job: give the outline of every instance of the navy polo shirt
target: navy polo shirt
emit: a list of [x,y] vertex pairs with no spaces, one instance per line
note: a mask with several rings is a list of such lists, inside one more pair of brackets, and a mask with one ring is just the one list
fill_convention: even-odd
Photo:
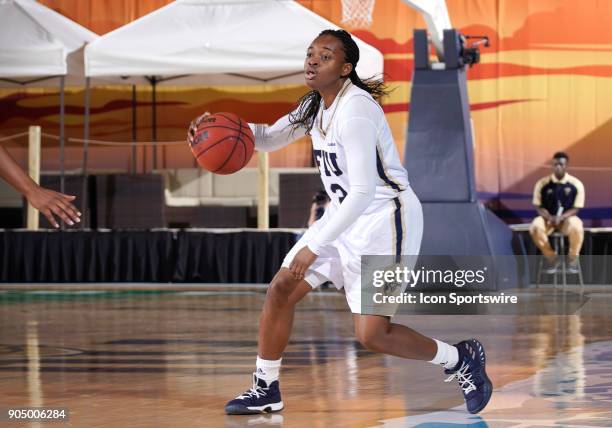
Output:
[[552,215],[556,215],[560,206],[564,212],[573,208],[583,208],[585,197],[584,186],[580,180],[567,173],[559,181],[554,174],[540,179],[535,185],[533,197],[533,205],[544,208]]

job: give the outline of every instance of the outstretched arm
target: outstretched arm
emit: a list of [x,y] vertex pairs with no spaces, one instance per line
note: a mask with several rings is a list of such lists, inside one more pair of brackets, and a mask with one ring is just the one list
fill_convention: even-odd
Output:
[[62,220],[71,225],[75,222],[80,222],[80,216],[81,214],[72,203],[76,197],[56,192],[42,187],[36,184],[19,166],[2,145],[0,148],[0,176],[4,179],[17,190],[24,195],[30,204],[44,215],[55,228],[60,227],[53,214],[59,216]]
[[[305,129],[300,127],[293,130],[293,126],[289,120],[289,115],[285,115],[270,126],[262,124],[258,124],[248,123],[255,137],[255,150],[268,152],[277,150],[282,148],[305,135]],[[203,119],[212,113],[206,112],[193,120],[190,125],[188,133],[188,141],[192,141],[196,134],[197,128]]]
[[286,146],[292,142],[304,136],[305,132],[304,128],[300,127],[293,130],[293,126],[289,120],[289,115],[285,115],[277,121],[271,126],[256,124],[249,124],[255,136],[255,148],[259,151],[273,151],[278,150]]

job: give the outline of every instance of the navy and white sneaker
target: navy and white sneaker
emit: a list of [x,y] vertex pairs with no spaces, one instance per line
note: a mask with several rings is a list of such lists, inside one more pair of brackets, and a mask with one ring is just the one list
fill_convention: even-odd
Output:
[[462,390],[468,411],[473,414],[478,413],[483,410],[488,403],[492,394],[493,387],[491,382],[486,373],[485,367],[486,361],[484,348],[478,340],[472,338],[454,345],[458,349],[459,355],[459,363],[452,369],[446,369],[444,373],[452,375],[444,381],[449,383],[456,378]]
[[265,380],[257,377],[256,373],[253,373],[253,386],[248,390],[227,403],[225,407],[226,414],[231,415],[237,415],[254,414],[278,412],[284,407],[281,397],[278,381],[273,381],[269,386]]

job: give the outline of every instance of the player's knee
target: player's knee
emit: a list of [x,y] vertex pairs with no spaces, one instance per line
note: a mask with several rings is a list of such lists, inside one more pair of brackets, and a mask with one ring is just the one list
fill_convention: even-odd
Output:
[[372,328],[365,328],[357,332],[357,338],[360,343],[364,347],[368,350],[375,352],[382,352],[382,344],[384,340],[385,332],[384,330]]
[[284,306],[290,304],[289,297],[295,287],[295,281],[290,274],[286,274],[280,271],[272,280],[267,290],[266,298],[271,300],[276,306]]

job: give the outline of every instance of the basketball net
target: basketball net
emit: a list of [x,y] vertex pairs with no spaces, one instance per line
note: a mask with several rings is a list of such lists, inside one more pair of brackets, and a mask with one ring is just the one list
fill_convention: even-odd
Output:
[[353,28],[368,28],[372,23],[372,16],[375,3],[375,0],[341,0],[342,6],[342,19],[341,23]]

